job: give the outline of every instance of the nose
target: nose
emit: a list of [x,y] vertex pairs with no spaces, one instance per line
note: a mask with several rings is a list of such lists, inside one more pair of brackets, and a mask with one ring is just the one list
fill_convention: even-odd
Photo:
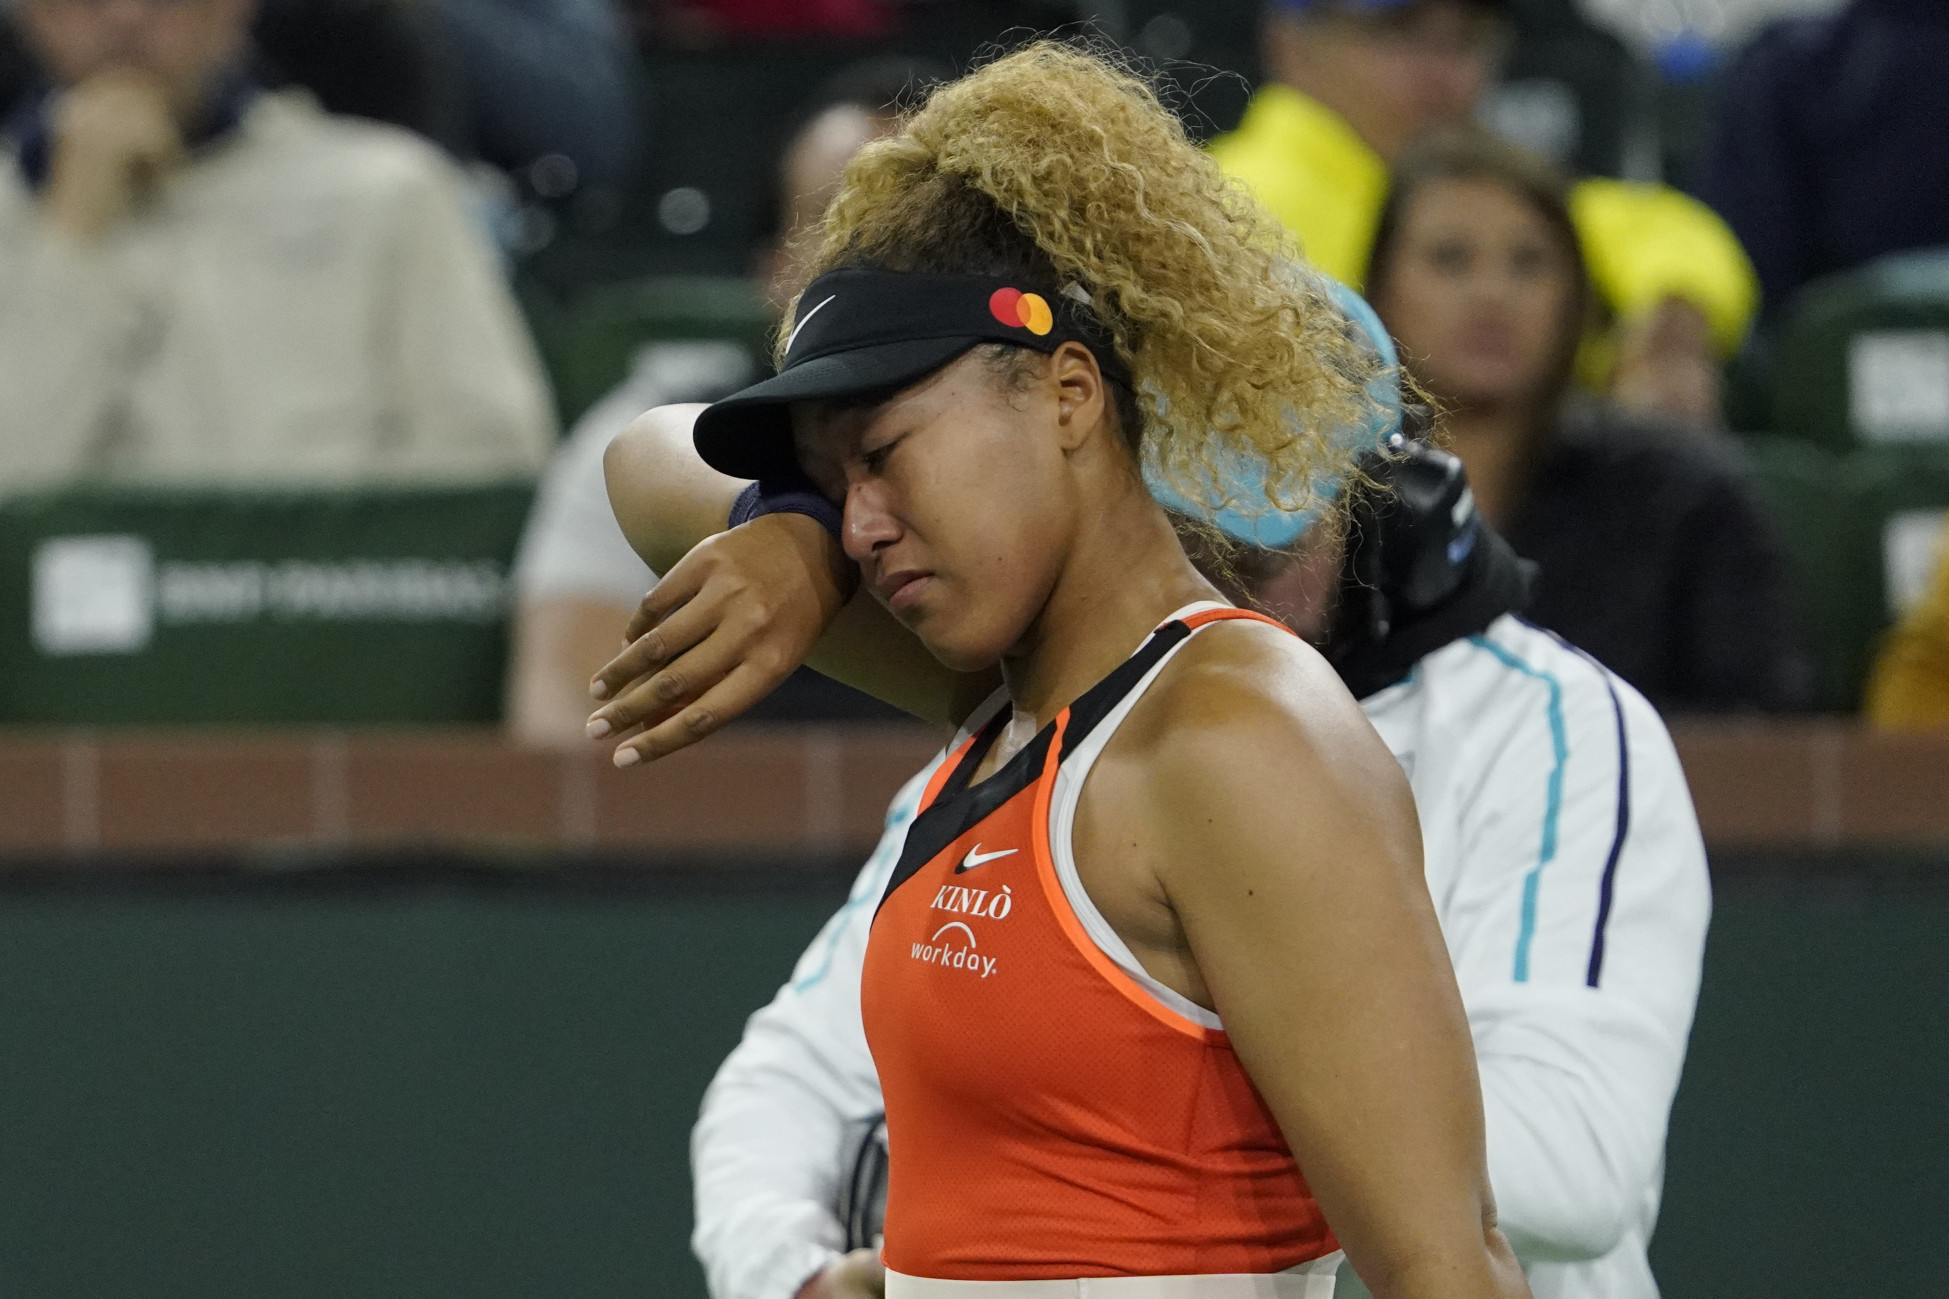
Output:
[[883,486],[871,481],[856,481],[848,486],[843,505],[842,548],[853,562],[864,564],[880,550],[890,545],[902,535],[902,529],[897,519],[889,509]]

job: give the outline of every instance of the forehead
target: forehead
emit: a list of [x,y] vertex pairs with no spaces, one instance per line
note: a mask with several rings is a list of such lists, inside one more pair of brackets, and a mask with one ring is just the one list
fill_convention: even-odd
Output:
[[999,386],[993,367],[973,350],[883,400],[843,400],[796,402],[791,407],[792,434],[801,459],[844,460],[874,438],[911,431],[943,419],[963,417],[998,400]]
[[1548,235],[1549,224],[1531,202],[1502,181],[1487,177],[1440,177],[1423,183],[1409,203],[1403,224],[1409,231],[1446,234],[1458,228],[1474,234],[1491,229]]

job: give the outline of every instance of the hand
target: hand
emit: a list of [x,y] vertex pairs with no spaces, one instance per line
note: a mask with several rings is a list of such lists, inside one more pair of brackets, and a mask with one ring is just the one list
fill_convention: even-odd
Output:
[[626,737],[613,756],[618,767],[665,756],[707,736],[760,701],[801,664],[851,596],[859,578],[837,543],[818,523],[800,514],[767,515],[703,541],[689,552],[644,599],[626,629],[627,648],[598,673],[591,684],[592,697],[611,700],[590,717],[590,738]]
[[851,1252],[834,1262],[810,1280],[798,1291],[796,1299],[885,1299],[885,1269],[875,1249],[863,1248]]
[[184,144],[161,84],[148,75],[128,70],[114,70],[91,77],[63,95],[55,106],[55,144],[44,210],[53,223],[72,237],[85,242],[99,239],[127,214],[135,202],[183,162]]
[[1717,427],[1721,420],[1721,370],[1713,353],[1709,327],[1701,311],[1684,300],[1669,297],[1650,313],[1621,329],[1618,358],[1612,377],[1610,395],[1618,406],[1630,411],[1660,416],[1703,427]]

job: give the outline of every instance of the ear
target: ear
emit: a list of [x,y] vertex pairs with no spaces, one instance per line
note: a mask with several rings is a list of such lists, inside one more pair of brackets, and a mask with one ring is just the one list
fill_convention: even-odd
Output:
[[1070,341],[1060,344],[1051,356],[1047,379],[1056,403],[1059,443],[1066,452],[1079,449],[1100,429],[1106,428],[1109,412],[1106,384],[1094,355],[1081,343]]

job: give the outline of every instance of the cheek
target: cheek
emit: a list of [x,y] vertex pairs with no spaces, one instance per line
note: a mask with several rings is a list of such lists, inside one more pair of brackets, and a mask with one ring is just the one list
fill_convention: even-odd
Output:
[[1570,318],[1571,294],[1561,282],[1543,281],[1530,285],[1518,298],[1522,309],[1516,314],[1521,335],[1542,366],[1554,361],[1565,331],[1575,332],[1579,323]]
[[1425,357],[1445,353],[1444,341],[1454,328],[1454,319],[1460,310],[1458,289],[1430,270],[1414,265],[1404,265],[1393,276],[1385,300],[1386,325],[1409,352]]
[[1431,81],[1438,87],[1442,100],[1440,107],[1444,122],[1456,121],[1469,114],[1486,91],[1490,80],[1488,64],[1473,56],[1455,56],[1445,60]]
[[963,525],[955,529],[957,559],[967,567],[966,576],[986,586],[1007,586],[1041,567],[1039,559],[1064,531],[1059,461],[1050,465],[1032,442],[1004,436],[973,450],[964,466],[964,473],[937,484],[938,491],[947,495]]
[[915,483],[910,524],[942,582],[943,598],[919,630],[936,654],[953,667],[986,667],[1014,646],[1042,606],[1060,568],[1076,518],[1059,452],[1053,465],[1035,444],[1002,436],[963,447],[962,453],[938,463],[924,482]]
[[1387,45],[1356,41],[1350,43],[1344,55],[1337,59],[1339,80],[1352,86],[1368,113],[1378,115],[1398,131],[1410,130],[1421,115],[1418,105],[1419,92],[1413,74],[1413,57]]

